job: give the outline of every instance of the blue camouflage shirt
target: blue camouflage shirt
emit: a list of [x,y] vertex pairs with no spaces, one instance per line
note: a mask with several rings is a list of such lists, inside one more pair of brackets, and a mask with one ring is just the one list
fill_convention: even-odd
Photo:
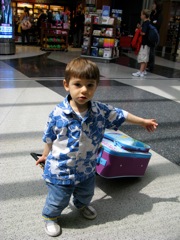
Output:
[[124,122],[127,115],[127,112],[121,109],[115,108],[107,104],[94,101],[89,102],[89,108],[83,119],[74,112],[69,103],[70,95],[68,95],[63,102],[59,103],[51,113],[50,113],[46,128],[43,137],[43,141],[47,143],[52,143],[52,149],[47,157],[43,177],[46,181],[54,184],[65,185],[72,185],[77,184],[91,177],[95,173],[96,159],[99,147],[102,140],[105,129],[112,129],[117,130],[122,123]]

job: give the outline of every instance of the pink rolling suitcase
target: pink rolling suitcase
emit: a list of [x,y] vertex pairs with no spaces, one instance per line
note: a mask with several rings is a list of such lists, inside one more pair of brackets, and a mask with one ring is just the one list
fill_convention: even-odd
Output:
[[151,152],[149,154],[150,146],[144,143],[130,137],[124,134],[119,133],[115,132],[105,132],[101,147],[98,156],[97,160],[96,173],[105,178],[133,177],[139,177],[144,176],[148,164],[151,157]]

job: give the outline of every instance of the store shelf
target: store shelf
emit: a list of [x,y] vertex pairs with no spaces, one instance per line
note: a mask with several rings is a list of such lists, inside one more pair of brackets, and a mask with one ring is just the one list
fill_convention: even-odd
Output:
[[178,10],[180,5],[179,4],[179,3],[174,1],[174,2],[171,3],[171,13],[168,25],[168,30],[166,40],[166,52],[173,54],[176,54],[176,52],[178,48],[179,43],[180,29],[180,16]]
[[50,51],[68,51],[68,36],[69,30],[67,29],[59,28],[55,28],[51,26],[47,26],[42,28],[41,37],[41,50]]
[[[81,56],[86,57],[93,58],[97,60],[98,59],[102,61],[106,61],[108,62],[117,58],[117,47],[118,49],[116,42],[116,18],[99,18],[96,16],[85,16],[84,33],[83,38],[83,42]],[[101,21],[106,21],[104,22]]]

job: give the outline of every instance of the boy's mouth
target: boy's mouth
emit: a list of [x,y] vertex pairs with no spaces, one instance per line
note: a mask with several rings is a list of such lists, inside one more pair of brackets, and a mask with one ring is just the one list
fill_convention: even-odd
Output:
[[84,96],[80,96],[79,99],[84,99],[82,100],[88,99]]

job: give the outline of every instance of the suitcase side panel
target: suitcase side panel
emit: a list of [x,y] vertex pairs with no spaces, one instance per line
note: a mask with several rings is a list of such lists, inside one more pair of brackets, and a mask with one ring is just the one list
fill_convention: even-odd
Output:
[[145,155],[145,157],[137,158],[135,154],[132,158],[132,156],[117,156],[110,154],[107,152],[103,150],[101,157],[102,161],[103,159],[103,164],[97,164],[96,168],[96,172],[103,177],[108,178],[128,177],[133,176],[144,176],[146,170],[151,156],[151,154]]

